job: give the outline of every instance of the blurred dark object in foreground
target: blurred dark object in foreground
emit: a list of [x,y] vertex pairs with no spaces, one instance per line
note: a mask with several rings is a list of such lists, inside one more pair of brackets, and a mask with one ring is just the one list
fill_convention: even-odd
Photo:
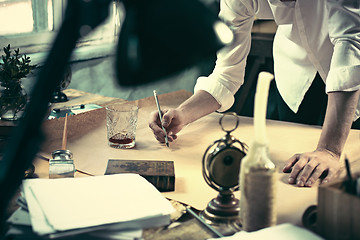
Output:
[[[194,0],[123,0],[126,13],[126,18],[119,39],[117,70],[120,85],[124,86],[145,84],[178,71],[214,54],[227,43],[231,43],[233,36],[231,30],[223,23],[219,21],[216,15],[199,2]],[[42,124],[48,113],[48,108],[53,94],[63,79],[64,73],[72,52],[78,40],[88,34],[108,17],[109,6],[112,0],[94,0],[90,1],[78,0],[70,0],[67,4],[63,22],[45,63],[31,92],[32,97],[25,110],[23,117],[11,135],[3,158],[0,162],[0,188],[2,192],[0,196],[0,236],[2,236],[6,209],[11,199],[20,185],[26,171],[31,165],[44,138],[41,128]]]

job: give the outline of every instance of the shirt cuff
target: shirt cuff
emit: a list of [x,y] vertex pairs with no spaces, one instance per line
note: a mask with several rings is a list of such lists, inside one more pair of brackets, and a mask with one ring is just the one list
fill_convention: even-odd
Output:
[[359,89],[360,89],[360,65],[358,66],[344,67],[333,69],[330,70],[326,80],[326,92],[341,91],[355,91]]
[[[359,80],[360,72],[360,66],[354,66],[350,67],[343,67],[335,69],[331,69],[329,72],[326,82],[326,93],[337,91],[348,91],[346,92],[355,91],[359,89],[360,89],[360,78]],[[357,107],[353,121],[356,121],[360,116],[360,100],[357,105]]]
[[234,101],[234,97],[232,93],[223,85],[217,81],[214,80],[209,77],[199,77],[194,88],[194,92],[201,90],[205,91],[212,95],[220,105],[221,107],[216,111],[221,112],[223,112],[227,110],[233,105]]

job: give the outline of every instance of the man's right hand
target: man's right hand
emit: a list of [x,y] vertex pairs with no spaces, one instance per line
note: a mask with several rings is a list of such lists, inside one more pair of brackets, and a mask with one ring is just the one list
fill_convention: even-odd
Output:
[[156,138],[159,142],[164,143],[165,141],[165,134],[162,129],[162,125],[166,130],[168,135],[168,140],[171,142],[177,138],[177,133],[186,125],[206,115],[215,111],[220,108],[219,103],[208,93],[202,90],[197,91],[197,92],[175,109],[171,109],[163,110],[162,113],[163,118],[159,119],[158,111],[155,111],[150,114],[149,126],[153,132]]
[[183,120],[182,121],[183,118],[180,111],[176,109],[170,109],[162,111],[163,118],[161,121],[159,117],[158,111],[153,111],[150,115],[149,126],[150,128],[153,132],[155,137],[159,142],[164,143],[165,141],[165,134],[162,128],[162,125],[166,130],[168,135],[168,139],[170,143],[171,142],[177,138],[177,133],[182,129],[185,124]]

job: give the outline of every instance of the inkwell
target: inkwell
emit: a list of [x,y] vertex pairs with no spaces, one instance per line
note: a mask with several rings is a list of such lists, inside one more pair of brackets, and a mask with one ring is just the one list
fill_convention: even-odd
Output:
[[[200,215],[209,223],[214,225],[221,224],[231,224],[240,226],[239,219],[239,200],[234,196],[233,192],[239,190],[238,180],[241,161],[246,154],[247,149],[247,145],[238,140],[230,134],[238,127],[239,119],[236,113],[230,112],[225,114],[220,118],[219,123],[223,131],[226,133],[224,137],[213,142],[206,150],[203,156],[202,165],[203,176],[207,184],[214,189],[219,192],[216,198],[212,199],[208,204],[206,208]],[[235,124],[233,128],[227,129],[224,127],[223,120],[226,117],[231,117],[235,120]],[[234,146],[239,144],[239,147]]]
[[68,115],[66,114],[64,122],[64,127],[62,141],[62,145],[61,149],[56,150],[52,152],[52,159],[49,160],[49,178],[53,179],[54,178],[59,178],[74,177],[75,168],[73,158],[72,160],[73,155],[71,151],[67,149],[66,150],[67,140],[67,129]]

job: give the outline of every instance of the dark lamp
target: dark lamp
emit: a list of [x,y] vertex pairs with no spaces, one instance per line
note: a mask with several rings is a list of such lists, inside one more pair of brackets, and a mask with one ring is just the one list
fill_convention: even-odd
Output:
[[137,85],[157,80],[175,73],[193,65],[205,59],[209,59],[215,55],[216,51],[232,41],[233,35],[230,29],[222,22],[217,17],[214,13],[203,4],[198,1],[188,0],[170,1],[170,0],[140,1],[129,0],[124,2],[125,10],[125,18],[120,33],[117,51],[117,71],[119,84],[122,86],[128,86]]

